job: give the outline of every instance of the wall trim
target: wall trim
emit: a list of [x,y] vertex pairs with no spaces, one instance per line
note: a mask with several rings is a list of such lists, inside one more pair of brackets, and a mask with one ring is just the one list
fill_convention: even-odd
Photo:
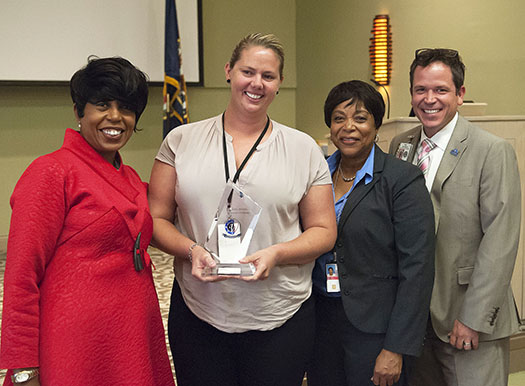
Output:
[[525,371],[525,332],[522,332],[515,335],[510,338],[510,373]]

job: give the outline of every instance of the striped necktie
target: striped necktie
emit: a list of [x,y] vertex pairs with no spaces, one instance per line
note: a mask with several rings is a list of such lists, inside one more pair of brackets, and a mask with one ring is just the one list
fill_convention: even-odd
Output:
[[427,138],[421,142],[421,145],[417,160],[418,160],[417,165],[426,177],[430,167],[430,151],[434,149],[437,146],[434,142]]

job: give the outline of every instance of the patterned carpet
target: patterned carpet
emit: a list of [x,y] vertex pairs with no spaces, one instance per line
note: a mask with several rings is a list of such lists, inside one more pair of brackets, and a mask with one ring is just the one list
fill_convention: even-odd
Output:
[[[173,257],[153,248],[149,248],[149,253],[156,268],[153,272],[154,279],[158,295],[161,312],[165,330],[167,332],[167,325],[172,284],[174,276],[173,274],[172,265]],[[3,278],[5,267],[5,254],[0,255],[0,276],[2,284],[0,287],[0,312],[3,304]],[[166,341],[173,372],[174,373],[172,360],[167,334],[166,336]],[[6,370],[0,370],[0,385],[3,384]]]
[[[167,324],[169,309],[169,304],[173,279],[174,277],[172,267],[172,257],[154,248],[149,249],[152,260],[156,267],[153,273],[158,295],[165,331],[167,331]],[[509,386],[525,386],[525,372],[517,373],[511,374],[509,378]],[[0,289],[0,319],[3,300],[3,278],[5,267],[5,254],[0,254],[0,278],[1,282]],[[174,376],[173,364],[167,334],[166,337],[166,342]],[[0,385],[2,384],[5,376],[5,370],[0,370]],[[305,379],[303,386],[307,384]]]
[[[156,268],[153,272],[154,279],[157,290],[161,312],[165,330],[167,332],[167,323],[169,310],[169,306],[172,284],[174,277],[172,267],[173,257],[166,254],[154,248],[150,248],[149,251],[153,262]],[[5,267],[5,254],[0,254],[0,318],[3,301],[3,278]],[[525,372],[517,373],[511,374],[509,378],[509,386],[525,386]],[[172,370],[175,376],[171,354],[167,334],[166,337],[166,343],[168,348],[168,352],[172,366]],[[0,370],[0,385],[4,383],[5,370]],[[305,379],[303,386],[307,384]]]

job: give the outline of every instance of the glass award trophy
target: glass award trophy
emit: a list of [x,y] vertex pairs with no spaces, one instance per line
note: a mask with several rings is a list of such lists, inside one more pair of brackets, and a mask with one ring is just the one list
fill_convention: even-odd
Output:
[[239,188],[235,183],[229,181],[226,185],[216,213],[209,229],[204,247],[212,256],[217,263],[215,267],[206,267],[203,271],[202,276],[220,275],[233,276],[252,276],[255,272],[255,267],[252,263],[242,264],[238,261],[246,256],[253,234],[261,212],[262,208]]

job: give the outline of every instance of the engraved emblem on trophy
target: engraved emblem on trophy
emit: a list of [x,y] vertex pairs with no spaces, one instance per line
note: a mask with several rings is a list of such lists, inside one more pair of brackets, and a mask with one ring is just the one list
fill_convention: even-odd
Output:
[[215,267],[208,267],[203,270],[203,275],[250,276],[255,273],[255,266],[251,263],[245,265],[238,262],[247,255],[253,234],[259,218],[262,208],[235,184],[229,181],[226,186],[209,229],[204,247],[212,256],[217,263]]

